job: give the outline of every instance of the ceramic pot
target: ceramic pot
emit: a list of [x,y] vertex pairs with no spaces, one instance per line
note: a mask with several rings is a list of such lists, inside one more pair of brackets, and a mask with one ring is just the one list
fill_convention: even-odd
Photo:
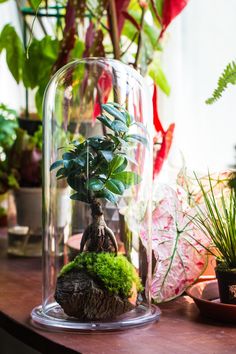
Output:
[[42,226],[42,188],[20,188],[14,192],[16,206],[17,220],[17,224],[21,226],[28,226],[30,229],[40,233]]
[[216,277],[218,281],[220,300],[222,303],[231,304],[235,304],[236,306],[236,270],[234,269],[235,270],[222,269],[222,267],[217,266],[215,269]]

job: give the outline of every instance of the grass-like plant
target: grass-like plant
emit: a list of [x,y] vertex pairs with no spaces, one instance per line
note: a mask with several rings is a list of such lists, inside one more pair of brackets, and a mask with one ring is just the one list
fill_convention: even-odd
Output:
[[213,248],[206,249],[219,260],[219,264],[224,267],[230,269],[236,268],[236,193],[235,189],[222,189],[220,196],[216,196],[213,187],[210,176],[209,174],[209,189],[206,190],[200,180],[196,177],[203,196],[204,206],[197,206],[198,211],[194,221],[197,226],[211,238]]
[[[71,199],[84,202],[90,205],[92,217],[92,222],[85,230],[81,242],[80,251],[82,252],[85,248],[91,252],[115,251],[117,254],[117,244],[113,231],[107,227],[104,219],[101,200],[106,200],[112,203],[116,204],[119,197],[123,195],[125,190],[141,182],[141,177],[130,169],[129,164],[138,164],[135,160],[130,157],[129,151],[139,143],[147,145],[148,141],[145,135],[145,127],[140,123],[135,121],[128,111],[121,106],[115,103],[102,104],[102,114],[96,118],[107,128],[109,128],[109,132],[104,135],[90,137],[82,142],[75,141],[70,144],[66,151],[62,156],[62,159],[55,162],[51,165],[51,170],[58,169],[56,175],[58,179],[65,178],[68,184],[75,192],[71,195]],[[142,130],[143,135],[132,133],[132,129],[135,125]]]

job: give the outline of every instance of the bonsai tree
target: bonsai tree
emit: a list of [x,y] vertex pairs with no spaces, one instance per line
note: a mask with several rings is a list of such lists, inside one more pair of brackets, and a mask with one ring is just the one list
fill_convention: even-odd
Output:
[[[68,184],[76,192],[71,195],[71,199],[89,204],[93,221],[85,228],[80,245],[80,254],[70,263],[63,268],[58,279],[55,297],[67,314],[83,319],[105,319],[114,317],[135,307],[127,300],[132,293],[132,288],[134,284],[136,289],[140,289],[140,282],[135,270],[126,258],[117,254],[118,250],[116,239],[112,230],[107,227],[104,217],[102,202],[106,200],[112,203],[116,204],[125,191],[141,182],[141,177],[129,168],[128,162],[136,163],[127,152],[138,143],[147,146],[148,141],[145,135],[145,129],[143,125],[134,121],[129,112],[116,103],[102,104],[102,114],[96,118],[111,132],[101,136],[89,137],[81,143],[73,141],[62,155],[62,159],[55,162],[51,165],[51,170],[58,169],[56,175],[58,179],[65,178]],[[143,135],[131,133],[131,129],[136,125],[143,131]],[[107,304],[104,308],[99,305],[99,301]]]
[[147,141],[145,136],[130,133],[130,128],[135,124],[140,124],[134,122],[132,116],[123,108],[113,103],[102,105],[103,114],[96,118],[114,133],[103,136],[95,136],[87,139],[81,143],[73,142],[62,156],[62,159],[55,162],[51,165],[51,170],[60,167],[57,172],[57,179],[66,178],[68,184],[76,193],[72,194],[70,199],[82,201],[90,205],[92,217],[92,222],[85,230],[82,237],[80,250],[81,252],[85,249],[91,252],[109,251],[113,250],[117,254],[117,246],[114,234],[106,225],[104,218],[102,207],[101,200],[105,199],[115,204],[118,200],[118,197],[123,195],[125,190],[141,181],[141,177],[133,171],[127,170],[128,162],[129,158],[126,151],[136,142],[140,142],[146,145]]

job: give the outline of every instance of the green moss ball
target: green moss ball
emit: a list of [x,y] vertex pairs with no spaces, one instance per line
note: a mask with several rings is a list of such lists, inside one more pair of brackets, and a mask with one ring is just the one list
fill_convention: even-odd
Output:
[[141,282],[133,265],[122,255],[117,255],[117,256],[113,253],[97,253],[83,252],[77,256],[74,260],[63,267],[59,275],[59,277],[73,269],[84,270],[92,277],[103,283],[104,287],[111,293],[123,297],[128,298],[132,296],[132,289],[135,283],[137,291],[141,291],[142,287]]

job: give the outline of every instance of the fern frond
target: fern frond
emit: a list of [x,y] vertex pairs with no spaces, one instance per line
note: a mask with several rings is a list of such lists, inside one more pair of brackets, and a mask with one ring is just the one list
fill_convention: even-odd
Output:
[[214,91],[211,97],[206,100],[207,105],[208,104],[211,104],[221,98],[223,92],[224,92],[228,85],[229,84],[235,85],[236,83],[236,62],[232,61],[234,62],[228,64],[221,75],[220,76],[218,80],[217,88]]

